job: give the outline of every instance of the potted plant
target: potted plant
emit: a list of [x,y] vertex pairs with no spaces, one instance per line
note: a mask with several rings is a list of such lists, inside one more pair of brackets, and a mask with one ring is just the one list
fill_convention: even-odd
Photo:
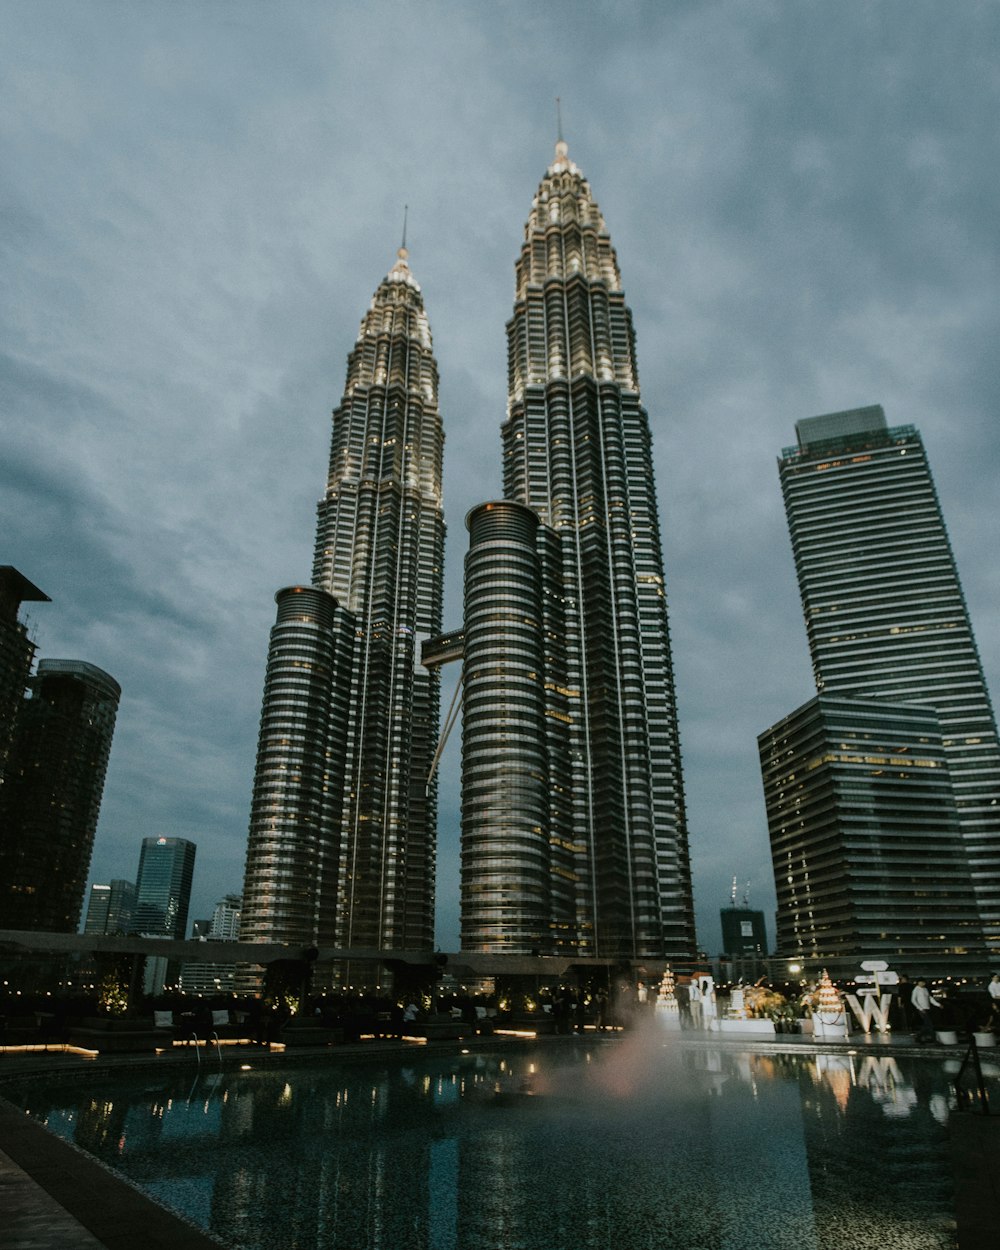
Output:
[[818,1005],[818,991],[814,985],[802,993],[799,998],[796,1022],[796,1027],[801,1034],[810,1035],[814,1033],[813,1017]]

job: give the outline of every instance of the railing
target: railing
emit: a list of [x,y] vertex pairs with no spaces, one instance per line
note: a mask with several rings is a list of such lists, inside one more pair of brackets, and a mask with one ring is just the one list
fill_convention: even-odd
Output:
[[962,1079],[970,1063],[975,1075],[977,1091],[982,1114],[990,1115],[989,1107],[988,1094],[981,1066],[978,1047],[974,1036],[970,1035],[969,1046],[954,1080],[955,1092],[957,1105],[961,1108],[967,1105],[972,1099],[972,1095],[969,1090],[963,1088]]
[[191,1036],[191,1042],[194,1046],[198,1069],[200,1073],[201,1062],[200,1049],[200,1043],[197,1032],[193,1032]]
[[220,1073],[222,1070],[222,1056],[221,1041],[218,1033],[213,1031],[210,1035],[209,1039],[214,1041],[216,1052],[218,1059]]

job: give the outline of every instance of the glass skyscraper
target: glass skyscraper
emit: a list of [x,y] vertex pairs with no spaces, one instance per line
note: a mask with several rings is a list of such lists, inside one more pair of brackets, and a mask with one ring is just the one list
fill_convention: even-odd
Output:
[[1000,761],[996,724],[955,563],[921,437],[913,426],[888,427],[882,408],[873,406],[798,421],[798,445],[783,450],[779,470],[818,693],[932,707],[937,714],[961,832],[988,948],[1000,954]]
[[143,838],[136,884],[135,905],[132,922],[135,931],[141,934],[183,940],[186,934],[196,850],[196,844],[184,838],[157,836]]
[[132,919],[135,907],[135,883],[122,879],[114,879],[107,883],[92,883],[83,932],[89,934],[112,935],[125,935],[132,932]]
[[649,421],[640,399],[632,323],[610,237],[589,186],[561,140],[532,203],[516,274],[515,310],[508,324],[508,407],[502,431],[504,500],[470,512],[465,607],[462,845],[462,949],[516,953],[577,951],[581,955],[690,958],[695,944],[685,805]]
[[444,533],[441,484],[443,432],[438,406],[438,375],[422,294],[401,248],[395,265],[376,290],[348,363],[344,397],[334,413],[327,489],[319,504],[312,586],[291,586],[278,593],[278,618],[271,637],[252,805],[241,926],[243,939],[388,950],[433,948],[436,817],[436,785],[431,776],[439,722],[439,674],[421,665],[421,641],[441,630]]
[[883,959],[895,970],[946,976],[970,970],[970,961],[981,960],[981,932],[938,715],[932,707],[820,694],[760,736],[759,745],[777,894],[778,946],[784,957],[823,964],[833,976],[850,977],[865,959]]

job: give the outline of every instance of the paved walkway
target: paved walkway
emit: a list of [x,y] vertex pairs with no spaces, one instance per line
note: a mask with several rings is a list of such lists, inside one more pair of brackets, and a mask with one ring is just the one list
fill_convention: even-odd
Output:
[[5,1250],[159,1250],[217,1250],[221,1244],[140,1193],[113,1173],[0,1099],[0,1211],[4,1212],[0,1242]]

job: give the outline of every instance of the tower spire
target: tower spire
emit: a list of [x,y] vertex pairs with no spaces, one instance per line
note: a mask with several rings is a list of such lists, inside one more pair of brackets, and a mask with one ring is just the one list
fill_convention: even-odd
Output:
[[408,215],[408,205],[404,205],[404,216],[401,247],[397,250],[397,260],[393,267],[393,272],[398,273],[401,271],[409,272],[408,261],[408,252],[406,244],[406,239]]
[[564,161],[568,159],[568,145],[564,140],[562,127],[561,104],[561,98],[556,96],[557,126],[557,142],[555,148],[555,157],[556,161]]

